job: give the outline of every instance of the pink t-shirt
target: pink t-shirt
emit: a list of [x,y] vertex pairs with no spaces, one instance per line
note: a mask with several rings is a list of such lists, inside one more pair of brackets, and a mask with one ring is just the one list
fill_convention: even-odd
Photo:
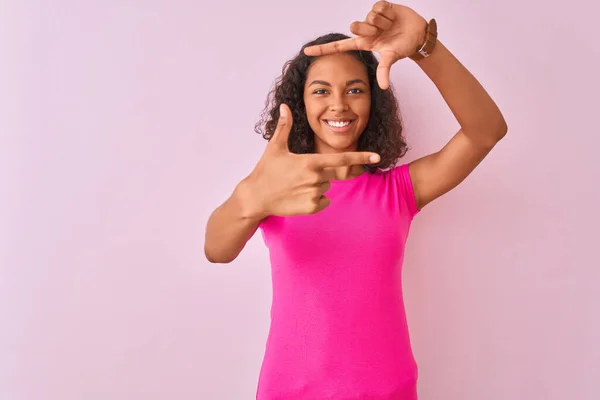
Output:
[[418,213],[407,164],[386,171],[368,172],[346,181],[332,181],[331,189],[325,194],[332,200],[330,206],[317,214],[288,217],[269,216],[259,226],[270,253],[273,290],[270,328],[256,394],[258,400],[359,400],[416,400],[417,368],[411,348],[402,295],[401,273],[405,244],[412,219]]

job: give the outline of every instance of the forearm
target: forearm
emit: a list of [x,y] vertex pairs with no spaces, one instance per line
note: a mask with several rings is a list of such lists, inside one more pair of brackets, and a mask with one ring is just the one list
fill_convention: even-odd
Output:
[[499,109],[493,100],[478,81],[442,43],[438,41],[434,50],[430,56],[416,62],[436,86],[460,125],[463,132],[471,139],[477,143],[492,144],[501,139],[507,131],[506,123]]
[[211,262],[216,263],[228,263],[234,260],[238,256],[245,246],[248,240],[254,235],[261,221],[262,217],[257,214],[250,203],[249,193],[244,180],[235,189],[232,195],[220,206],[212,213],[207,223],[205,237],[205,244],[204,249],[206,258]]

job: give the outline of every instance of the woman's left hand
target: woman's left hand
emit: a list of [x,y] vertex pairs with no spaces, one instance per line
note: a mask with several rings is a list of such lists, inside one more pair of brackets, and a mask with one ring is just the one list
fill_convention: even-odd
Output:
[[389,87],[389,76],[391,66],[398,60],[413,55],[425,40],[427,21],[420,15],[408,7],[384,1],[377,1],[364,21],[355,21],[350,26],[350,30],[356,37],[320,45],[307,47],[304,51],[307,56],[318,56],[354,50],[376,51],[380,54],[381,58],[377,72],[377,80],[380,87],[385,90]]

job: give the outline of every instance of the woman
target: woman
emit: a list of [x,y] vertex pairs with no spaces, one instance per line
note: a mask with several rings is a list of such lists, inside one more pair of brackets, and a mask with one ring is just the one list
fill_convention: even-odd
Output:
[[[508,130],[502,114],[479,83],[437,38],[435,21],[428,22],[411,8],[382,1],[375,4],[364,22],[354,22],[350,28],[356,38],[331,33],[310,43],[287,66],[273,94],[273,107],[266,115],[264,137],[270,141],[252,173],[237,186],[231,197],[212,214],[207,224],[205,253],[210,262],[232,262],[259,227],[270,252],[273,286],[271,325],[257,391],[257,399],[374,399],[416,400],[417,367],[412,353],[402,298],[401,271],[405,243],[413,217],[427,204],[455,187],[470,174]],[[441,150],[410,163],[394,166],[406,150],[395,98],[389,89],[389,71],[394,62],[409,57],[431,78],[462,127]],[[371,51],[382,54],[378,64]]]

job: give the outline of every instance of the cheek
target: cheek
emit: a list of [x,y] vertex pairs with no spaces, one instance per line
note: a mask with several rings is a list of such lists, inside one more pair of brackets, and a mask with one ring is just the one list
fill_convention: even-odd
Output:
[[318,127],[318,115],[313,104],[305,102],[305,112],[308,123],[310,127],[314,132]]
[[365,101],[359,102],[355,105],[354,111],[362,120],[362,124],[366,125],[370,115],[371,104],[369,99],[369,101]]
[[360,115],[364,117],[368,117],[370,113],[371,103],[371,98],[367,98],[363,100],[356,106],[358,106],[358,110],[356,111],[361,114]]
[[311,124],[318,124],[320,120],[319,118],[323,113],[323,106],[319,102],[311,101],[305,102],[305,107],[306,113],[308,120]]

